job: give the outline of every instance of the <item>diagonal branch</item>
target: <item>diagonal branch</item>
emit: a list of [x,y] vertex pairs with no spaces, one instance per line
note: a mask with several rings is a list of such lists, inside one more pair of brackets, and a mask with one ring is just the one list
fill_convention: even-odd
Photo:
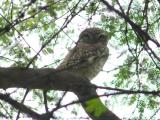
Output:
[[0,93],[0,99],[8,103],[17,109],[19,109],[24,113],[25,113],[31,117],[36,119],[41,118],[41,115],[33,111],[24,105],[20,103],[19,103],[15,100],[12,99],[9,95]]
[[37,53],[30,61],[27,65],[26,68],[28,68],[37,57],[42,50],[57,36],[61,31],[64,31],[62,30],[68,26],[68,25],[76,15],[77,15],[82,11],[83,11],[89,2],[89,0],[84,4],[82,8],[75,13],[74,13],[76,8],[77,8],[78,5],[81,0],[73,7],[73,10],[70,15],[69,14],[59,30],[50,37],[50,39],[43,44],[40,49]]
[[[143,41],[144,45],[144,47],[148,53],[148,50],[151,52],[154,57],[155,58],[156,58],[158,62],[160,61],[160,57],[149,47],[148,42],[149,40],[153,42],[158,47],[160,47],[160,43],[154,39],[150,37],[150,36],[147,32],[142,30],[140,27],[141,26],[139,26],[131,20],[130,19],[128,16],[122,13],[118,10],[116,9],[105,0],[101,0],[101,1],[105,6],[106,4],[106,7],[112,11],[113,11],[121,17],[128,23],[129,23],[132,28],[137,35],[137,37],[138,37]],[[159,66],[158,66],[157,67],[159,70],[160,68]]]
[[102,3],[108,7],[108,8],[116,13],[121,17],[125,19],[125,21],[126,21],[130,24],[134,31],[140,35],[143,39],[144,43],[145,43],[149,40],[150,40],[155,43],[157,47],[160,47],[160,43],[149,36],[148,33],[147,33],[144,31],[136,24],[132,21],[130,20],[128,16],[122,13],[118,10],[116,9],[112,6],[106,1],[105,0],[101,0]]

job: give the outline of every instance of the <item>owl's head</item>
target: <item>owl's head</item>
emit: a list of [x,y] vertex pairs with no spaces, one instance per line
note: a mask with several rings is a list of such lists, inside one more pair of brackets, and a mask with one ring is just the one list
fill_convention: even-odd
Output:
[[105,44],[109,43],[108,42],[108,37],[107,33],[103,30],[99,28],[94,28],[96,27],[92,28],[88,28],[81,32],[80,36],[79,34],[79,38],[78,42],[82,42],[91,44],[95,44],[101,42]]

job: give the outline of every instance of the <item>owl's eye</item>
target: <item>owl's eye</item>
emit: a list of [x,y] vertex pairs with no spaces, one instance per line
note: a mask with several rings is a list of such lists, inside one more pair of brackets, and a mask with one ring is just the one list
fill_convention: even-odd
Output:
[[98,39],[102,41],[106,41],[107,39],[106,35],[104,34],[100,34],[98,37]]
[[83,37],[83,38],[88,40],[89,39],[89,35],[88,34],[84,34]]
[[90,40],[90,36],[88,34],[84,34],[82,38],[82,41],[85,42],[92,42]]

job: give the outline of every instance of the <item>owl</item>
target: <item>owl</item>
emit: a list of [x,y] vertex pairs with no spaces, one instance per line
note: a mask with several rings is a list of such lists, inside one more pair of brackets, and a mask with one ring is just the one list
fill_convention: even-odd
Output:
[[107,47],[108,40],[108,36],[106,32],[103,30],[99,28],[88,28],[86,29],[80,33],[79,38],[74,48],[71,50],[69,52],[66,56],[62,62],[57,68],[57,69],[61,70],[65,69],[75,74],[79,75],[88,79],[91,80],[101,71],[105,63],[108,58],[109,54],[109,50]]

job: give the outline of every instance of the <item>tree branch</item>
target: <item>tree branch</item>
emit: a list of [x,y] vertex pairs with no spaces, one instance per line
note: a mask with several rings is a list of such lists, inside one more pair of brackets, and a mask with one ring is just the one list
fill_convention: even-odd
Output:
[[[82,76],[74,75],[74,74],[64,70],[62,71],[48,68],[38,69],[30,68],[26,69],[18,68],[0,68],[0,88],[4,88],[4,89],[13,87],[22,88],[36,89],[49,90],[54,90],[71,91],[75,93],[78,97],[83,107],[89,116],[94,120],[101,120],[105,119],[114,120],[120,120],[117,116],[103,105],[98,96],[96,92],[96,87],[90,83],[90,81]],[[9,95],[8,97],[4,99],[5,96],[2,94],[0,94],[0,98],[10,104],[17,109],[21,110],[23,113],[27,114],[32,117],[37,118],[40,116],[45,120],[46,116],[48,116],[49,113],[44,114],[40,115],[37,113],[31,110],[24,105],[15,101],[10,100]],[[99,109],[97,110],[95,105],[95,109],[89,109],[92,104],[93,100],[97,105],[98,103],[99,108],[102,108],[103,112],[102,110],[97,116],[97,112],[99,112]],[[21,108],[26,108],[24,112],[24,109]],[[31,114],[34,113],[33,115]]]
[[160,47],[160,46],[159,42],[155,40],[148,35],[149,34],[144,31],[136,24],[134,22],[130,20],[128,16],[122,13],[118,10],[116,9],[112,6],[106,1],[105,0],[101,0],[102,3],[108,7],[108,9],[112,10],[113,11],[121,17],[124,18],[125,21],[128,22],[135,32],[139,34],[137,35],[140,35],[141,36],[144,43],[145,43],[149,40],[150,40],[154,43],[156,43],[154,44],[158,47]]
[[24,105],[20,103],[19,103],[15,100],[12,99],[9,95],[0,93],[0,99],[8,103],[17,109],[19,109],[24,113],[25,113],[29,116],[35,119],[37,119],[41,118],[41,115],[33,111]]
[[80,101],[81,99],[82,101],[81,103],[83,107],[87,114],[94,120],[120,120],[120,118],[119,118],[112,112],[107,108],[104,105],[101,101],[99,97],[96,92],[96,87],[88,87],[88,85],[93,86],[91,83],[88,83],[87,86],[81,85],[76,89],[74,90]]

